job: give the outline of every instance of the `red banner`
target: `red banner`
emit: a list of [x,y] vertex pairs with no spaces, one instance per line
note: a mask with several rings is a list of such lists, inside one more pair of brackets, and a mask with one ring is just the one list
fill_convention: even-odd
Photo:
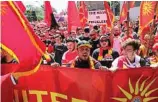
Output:
[[12,102],[10,100],[14,97],[15,102],[158,102],[158,78],[157,80],[158,73],[158,69],[146,68],[129,69],[121,70],[111,73],[113,72],[98,70],[79,69],[73,68],[53,68],[50,66],[41,66],[39,71],[32,75],[19,78],[17,85],[11,85],[12,81],[7,79],[11,79],[9,75],[7,70],[16,70],[16,65],[2,65],[2,74],[6,74],[2,76],[2,102]]

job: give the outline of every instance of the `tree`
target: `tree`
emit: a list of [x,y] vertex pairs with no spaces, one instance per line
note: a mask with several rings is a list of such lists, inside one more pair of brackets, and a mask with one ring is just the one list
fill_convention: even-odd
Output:
[[43,15],[44,13],[43,12],[44,10],[42,6],[36,7],[32,5],[26,5],[26,9],[27,9],[25,14],[29,21],[40,20],[41,20],[45,17]]
[[[44,5],[37,6],[31,5],[26,5],[26,9],[27,9],[25,14],[29,21],[32,21],[37,19],[38,20],[43,20],[44,18]],[[52,7],[54,13],[55,11],[57,14],[57,10],[56,9]]]

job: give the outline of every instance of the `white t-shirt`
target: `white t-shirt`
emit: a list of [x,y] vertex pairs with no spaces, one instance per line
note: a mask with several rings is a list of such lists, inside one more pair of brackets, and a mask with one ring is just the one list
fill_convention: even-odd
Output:
[[120,55],[121,52],[121,40],[118,36],[117,38],[115,37],[114,36],[113,45],[113,50],[117,51]]
[[[137,55],[135,55],[135,62],[133,63],[130,62],[128,58],[125,58],[127,59],[123,61],[123,63],[126,67],[133,68],[141,67],[140,62],[141,57]],[[112,67],[118,67],[118,62],[121,57],[121,56],[117,58],[112,62]]]

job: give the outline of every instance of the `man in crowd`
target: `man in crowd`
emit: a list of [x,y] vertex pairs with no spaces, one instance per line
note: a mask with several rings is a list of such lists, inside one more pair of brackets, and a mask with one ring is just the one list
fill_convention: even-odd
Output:
[[120,33],[121,35],[120,28],[117,26],[116,25],[113,29],[113,35],[111,36],[113,36],[112,40],[113,44],[113,50],[117,51],[120,55],[121,53],[121,40]]
[[131,68],[135,68],[145,66],[146,64],[145,60],[136,54],[136,53],[138,50],[140,46],[140,43],[137,41],[133,39],[127,39],[123,44],[123,51],[124,51],[123,55],[114,60],[114,62],[112,64],[112,68],[109,69],[111,70],[115,70],[119,68],[122,69]]
[[92,46],[91,51],[91,56],[93,52],[93,51],[98,48],[99,48],[99,44],[98,31],[97,31],[93,29],[94,30],[91,30],[90,34],[90,38],[89,42]]
[[67,47],[62,43],[62,39],[60,35],[58,34],[57,34],[54,36],[55,40],[54,48],[55,54],[55,58],[54,56],[55,61],[61,65],[61,62],[63,54],[67,51]]
[[69,37],[70,36],[68,32],[69,31],[65,31],[63,32],[64,36],[63,42],[66,43],[66,41]]
[[134,31],[134,32],[138,33],[139,27],[139,20],[136,20],[136,21],[133,27]]
[[75,39],[78,41],[80,41],[79,36],[77,36],[76,30],[77,29],[73,28],[70,33],[70,37],[74,38]]
[[70,37],[75,38],[77,38],[76,30],[71,30],[70,35]]
[[129,39],[133,39],[133,36],[130,31],[130,27],[129,29],[129,33],[128,34],[128,30],[126,26],[124,29],[124,32],[122,32],[121,37],[122,38],[122,42],[123,42],[128,39],[131,38]]
[[101,63],[95,60],[95,59],[90,56],[90,49],[92,46],[88,43],[90,42],[84,41],[80,41],[77,46],[77,49],[78,55],[72,62],[70,67],[73,68],[79,68],[86,69],[84,68],[89,69],[97,69],[102,68],[101,64],[99,64]]
[[115,51],[112,49],[110,39],[108,35],[102,35],[99,40],[100,44],[100,48],[97,48],[97,49],[93,51],[92,57],[99,61],[102,65],[108,67],[106,68],[110,68],[112,63],[119,55],[117,51]]
[[82,36],[78,38],[81,40],[89,41],[90,39],[89,34],[90,30],[89,27],[85,27],[84,30],[84,32]]
[[76,31],[77,35],[77,38],[81,37],[83,32],[83,29],[81,27],[77,27]]
[[71,37],[67,39],[66,42],[66,46],[67,44],[68,51],[65,52],[62,57],[62,66],[64,67],[69,66],[70,62],[74,59],[75,59],[78,54],[76,48],[77,40],[73,38],[71,38]]

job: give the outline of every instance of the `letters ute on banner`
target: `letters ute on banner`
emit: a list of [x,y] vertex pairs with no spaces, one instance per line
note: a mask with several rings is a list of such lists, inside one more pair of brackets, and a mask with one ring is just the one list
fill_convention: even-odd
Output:
[[15,100],[14,102],[158,102],[158,69],[146,68],[119,70],[113,73],[105,71],[98,70],[94,70],[70,68],[53,68],[49,66],[41,66],[39,71],[32,75],[19,78],[18,82],[15,86],[10,79],[9,71],[11,72],[17,68],[16,65],[2,65],[2,79],[3,79],[1,83],[2,87],[2,102],[13,102],[11,100]]

